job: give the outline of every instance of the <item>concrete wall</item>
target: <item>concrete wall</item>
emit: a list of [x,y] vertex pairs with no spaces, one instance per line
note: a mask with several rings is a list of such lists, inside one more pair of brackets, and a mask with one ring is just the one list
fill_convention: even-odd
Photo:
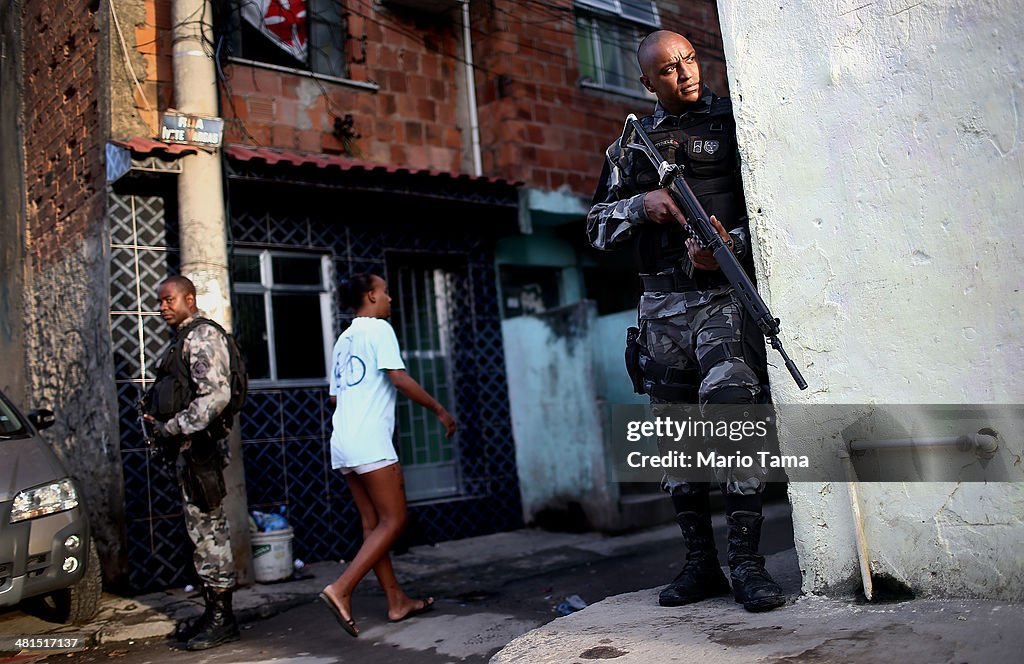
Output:
[[624,357],[626,328],[637,326],[637,315],[635,310],[627,310],[603,316],[597,319],[595,356],[598,366],[602,389],[598,396],[608,407],[626,404],[646,404],[650,401],[647,395],[639,395],[633,392],[632,384],[626,372]]
[[[621,496],[611,470],[610,441],[611,407],[617,404],[646,402],[643,396],[633,394],[623,365],[624,331],[635,317],[632,311],[597,317],[595,303],[586,300],[540,314],[506,319],[502,324],[516,455],[525,522],[543,519],[545,510],[565,515],[568,526],[615,530],[649,524],[652,515],[634,514],[619,504]],[[585,523],[569,510],[572,502],[581,508]]]
[[[787,375],[776,370],[772,382],[775,401],[815,403],[1021,403],[1024,392],[1020,286],[1024,279],[1019,214],[1024,205],[1022,41],[1024,18],[1019,1],[975,3],[967,0],[800,3],[718,1],[745,166],[744,179],[758,251],[759,287],[783,322],[783,338],[812,387],[799,393]],[[869,484],[861,487],[874,573],[892,576],[922,594],[1024,598],[1024,560],[1018,548],[1024,539],[1024,484]],[[840,483],[791,486],[797,544],[807,591],[850,590],[858,582],[846,487]]]
[[576,269],[578,261],[574,248],[567,242],[556,237],[544,228],[529,234],[498,239],[495,252],[495,264],[500,265],[538,266],[563,268],[560,281],[560,304],[575,303],[581,299],[582,287],[579,271]]
[[[128,139],[137,136],[155,137],[159,135],[160,111],[174,107],[170,25],[171,0],[107,0],[112,15],[117,14],[117,24],[112,21],[103,47],[109,66],[109,79],[107,84],[111,138]],[[136,43],[144,45],[133,48]]]
[[109,318],[109,236],[105,219],[106,199],[103,148],[107,134],[107,6],[98,2],[74,3],[45,0],[24,4],[21,16],[24,48],[23,146],[25,182],[25,213],[22,243],[26,394],[32,406],[55,409],[56,425],[42,433],[82,487],[107,580],[116,579],[123,569],[123,493]]
[[519,316],[502,322],[513,431],[516,442],[516,457],[525,522],[534,522],[543,510],[564,514],[568,522],[574,517],[570,510],[582,508],[589,526],[602,528],[615,516],[611,513],[618,497],[607,481],[604,435],[601,416],[595,397],[599,391],[600,376],[594,357],[596,310],[592,302],[583,301],[576,304],[557,308],[536,316]]

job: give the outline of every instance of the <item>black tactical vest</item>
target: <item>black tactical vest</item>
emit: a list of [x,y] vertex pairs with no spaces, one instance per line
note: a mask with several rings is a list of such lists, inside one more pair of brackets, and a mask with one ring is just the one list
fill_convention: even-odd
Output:
[[239,413],[247,397],[248,380],[243,357],[235,339],[214,321],[206,318],[196,317],[186,326],[177,330],[174,342],[161,360],[154,383],[144,398],[144,409],[158,421],[165,422],[188,406],[194,397],[196,385],[191,375],[191,370],[184,356],[184,340],[193,329],[202,324],[210,325],[220,332],[227,344],[230,364],[229,380],[231,389],[231,398],[221,417],[229,423],[235,414]]
[[[714,97],[709,112],[666,117],[656,129],[651,128],[654,120],[650,115],[640,121],[664,158],[669,162],[681,165],[684,178],[708,214],[716,216],[728,232],[744,223],[746,213],[739,173],[734,122],[730,100]],[[691,271],[685,243],[686,235],[682,227],[672,224],[644,224],[636,236],[635,249],[641,273],[659,273],[671,270]],[[638,193],[658,189],[657,172],[646,157],[633,151],[630,188]],[[682,281],[697,291],[729,283],[720,272],[694,270],[694,278]]]

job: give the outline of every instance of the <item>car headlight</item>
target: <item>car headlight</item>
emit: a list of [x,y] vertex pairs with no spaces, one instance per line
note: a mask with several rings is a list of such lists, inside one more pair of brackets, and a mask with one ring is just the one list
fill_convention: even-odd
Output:
[[70,479],[65,478],[57,482],[24,490],[15,496],[10,521],[14,523],[75,508],[79,503],[74,485]]

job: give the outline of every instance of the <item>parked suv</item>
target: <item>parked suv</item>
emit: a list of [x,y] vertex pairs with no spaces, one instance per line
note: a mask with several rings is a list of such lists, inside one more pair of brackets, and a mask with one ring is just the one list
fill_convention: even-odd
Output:
[[101,592],[100,566],[79,487],[70,477],[48,444],[39,437],[38,431],[52,425],[55,420],[53,411],[42,409],[30,412],[26,419],[0,391],[0,607],[13,606],[29,598],[43,609],[43,617],[61,622],[81,623],[91,619],[97,611]]

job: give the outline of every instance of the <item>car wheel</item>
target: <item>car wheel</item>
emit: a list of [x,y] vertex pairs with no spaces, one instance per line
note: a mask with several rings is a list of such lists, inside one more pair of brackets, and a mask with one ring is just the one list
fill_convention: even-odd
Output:
[[102,589],[102,579],[99,558],[94,541],[90,541],[85,575],[77,582],[68,588],[57,591],[51,594],[47,603],[52,605],[55,621],[76,624],[83,624],[93,618],[98,611]]

